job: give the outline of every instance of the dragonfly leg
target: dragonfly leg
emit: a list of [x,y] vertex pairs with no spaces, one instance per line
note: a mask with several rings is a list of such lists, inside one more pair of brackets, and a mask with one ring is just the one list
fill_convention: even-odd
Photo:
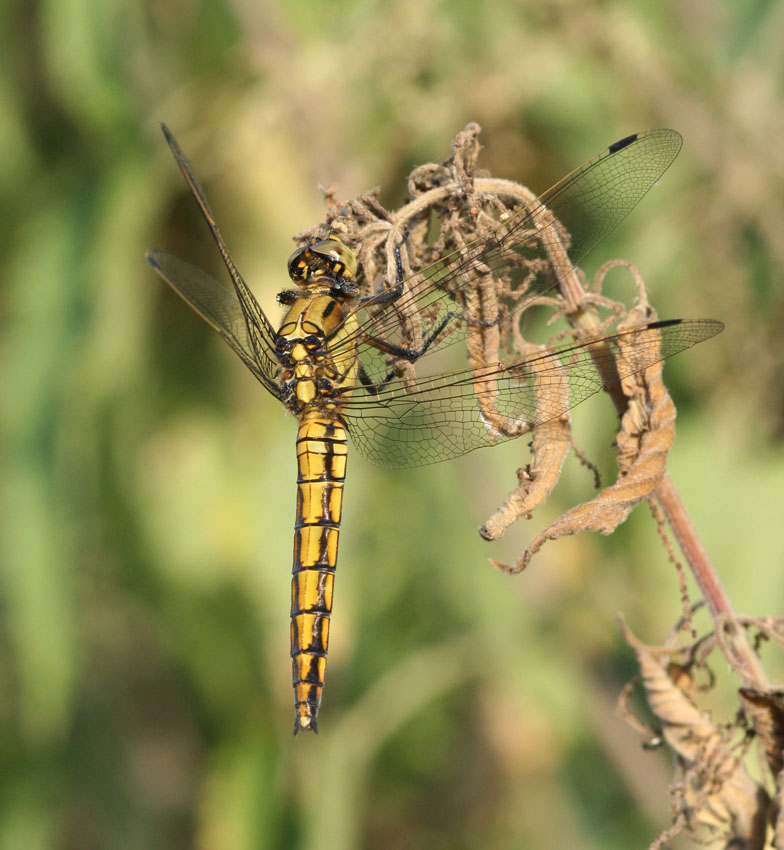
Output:
[[404,230],[402,238],[394,247],[394,251],[397,274],[397,286],[402,287],[404,278],[404,274],[401,253],[401,249],[408,239],[410,232],[408,226]]
[[393,370],[380,382],[373,382],[367,373],[362,363],[359,364],[358,377],[364,390],[372,395],[378,395],[383,388],[390,382],[395,375]]
[[297,299],[297,298],[302,296],[302,292],[295,290],[284,290],[277,294],[276,299],[279,303],[290,307]]
[[[458,313],[450,312],[442,320],[419,349],[413,349],[395,345],[372,335],[363,333],[362,340],[382,352],[405,360],[413,363],[423,356],[452,319],[457,319],[478,324],[484,327],[493,326],[494,322],[470,319]],[[358,377],[365,391],[377,395],[397,374],[395,370],[391,370],[380,382],[373,382],[368,375],[363,365],[359,363]]]
[[359,303],[364,306],[371,304],[386,304],[396,302],[403,292],[404,274],[400,249],[408,239],[409,235],[409,230],[406,226],[402,239],[394,247],[394,251],[397,274],[397,281],[395,287],[370,296],[366,296],[359,299]]
[[[459,314],[449,313],[444,318],[439,325],[430,335],[421,348],[417,350],[394,345],[368,334],[362,334],[363,340],[374,347],[383,352],[410,362],[414,362],[424,355],[433,342],[443,330],[452,318],[462,318]],[[393,369],[379,382],[373,382],[368,375],[361,361],[359,365],[358,377],[365,390],[376,396],[397,374]]]
[[363,341],[383,352],[406,360],[410,362],[414,362],[425,354],[450,322],[454,319],[482,327],[491,327],[497,323],[494,321],[473,319],[460,313],[449,311],[432,331],[419,349],[408,348],[390,343],[380,338],[367,333],[362,333]]
[[383,305],[393,303],[399,299],[403,292],[403,286],[401,282],[395,288],[382,291],[373,295],[361,297],[358,301],[359,305],[366,306],[374,304],[379,305]]

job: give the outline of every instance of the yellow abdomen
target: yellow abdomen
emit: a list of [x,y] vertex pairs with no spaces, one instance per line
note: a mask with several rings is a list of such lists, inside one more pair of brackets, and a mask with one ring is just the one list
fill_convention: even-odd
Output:
[[316,729],[316,720],[324,681],[338,544],[347,453],[347,439],[345,429],[339,418],[315,410],[305,414],[299,425],[297,441],[298,478],[292,585],[291,632],[291,649],[295,698],[295,734],[300,729]]

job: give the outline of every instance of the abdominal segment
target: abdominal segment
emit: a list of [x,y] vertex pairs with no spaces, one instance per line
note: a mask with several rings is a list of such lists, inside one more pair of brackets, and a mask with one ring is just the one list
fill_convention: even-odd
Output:
[[297,439],[298,481],[292,584],[291,647],[295,701],[295,733],[301,729],[316,729],[316,720],[324,682],[329,633],[347,451],[346,431],[339,419],[313,413],[301,421]]

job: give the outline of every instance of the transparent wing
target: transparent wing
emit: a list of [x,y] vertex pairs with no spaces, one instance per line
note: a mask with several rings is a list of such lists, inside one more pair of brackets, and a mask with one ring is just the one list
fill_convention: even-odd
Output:
[[[412,276],[405,283],[403,294],[395,302],[356,309],[362,333],[405,348],[411,344],[402,328],[401,316],[415,314],[421,317],[423,338],[446,322],[442,335],[429,348],[430,352],[464,337],[467,325],[458,318],[448,319],[450,313],[462,315],[466,312],[462,294],[490,270],[496,279],[506,271],[512,280],[526,276],[510,308],[512,314],[521,312],[532,300],[553,289],[592,248],[618,226],[668,168],[681,148],[682,138],[675,130],[657,129],[620,139],[557,183],[532,204],[523,207],[487,235]],[[380,379],[388,368],[386,359],[365,343],[359,342],[362,361],[370,378]],[[569,257],[566,266],[553,265],[553,256],[565,254]],[[557,226],[542,226],[554,218]],[[344,345],[357,344],[348,339]]]
[[531,356],[472,370],[455,371],[418,379],[407,388],[397,381],[382,387],[375,395],[360,385],[346,392],[341,412],[355,446],[366,459],[385,467],[409,467],[425,465],[460,456],[469,451],[519,436],[532,428],[561,415],[617,379],[635,373],[711,337],[723,330],[722,322],[706,319],[660,321],[609,336],[553,348]]
[[[147,256],[148,261],[174,289],[222,335],[270,392],[280,398],[280,393],[275,379],[277,362],[274,356],[275,333],[268,319],[241,276],[218,228],[209,204],[190,163],[167,127],[162,123],[161,129],[217,245],[233,283],[234,297],[205,273],[173,256],[160,252],[150,252]],[[244,322],[247,331],[243,336],[236,320],[237,309]]]
[[[158,251],[152,251],[147,253],[147,260],[168,284],[206,321],[213,327],[238,355],[263,385],[276,397],[280,399],[280,391],[277,381],[277,362],[274,352],[274,338],[264,325],[256,323],[256,314],[262,312],[256,303],[256,309],[248,317],[243,311],[236,294],[198,268],[187,263],[172,255]],[[255,330],[252,338],[249,332],[249,323]]]

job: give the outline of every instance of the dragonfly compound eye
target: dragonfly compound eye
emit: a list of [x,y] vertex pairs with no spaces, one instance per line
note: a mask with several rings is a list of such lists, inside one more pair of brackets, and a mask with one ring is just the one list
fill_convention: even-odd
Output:
[[288,264],[289,274],[293,281],[302,284],[309,280],[327,280],[337,281],[355,278],[357,270],[357,260],[353,253],[339,237],[331,235],[327,239],[314,242],[296,250],[289,259]]
[[307,280],[311,273],[312,257],[312,253],[308,245],[293,252],[288,261],[288,272],[291,279],[296,283],[301,283]]

